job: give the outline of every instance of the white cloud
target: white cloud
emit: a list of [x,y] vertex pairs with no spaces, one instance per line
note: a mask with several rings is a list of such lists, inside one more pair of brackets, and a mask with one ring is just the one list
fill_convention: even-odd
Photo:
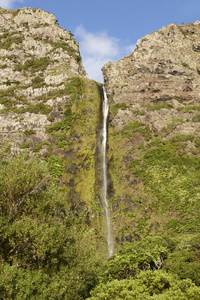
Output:
[[17,2],[20,3],[22,3],[26,0],[0,0],[0,6],[6,9],[12,9],[14,4]]
[[115,61],[132,52],[135,47],[134,45],[122,46],[120,40],[110,36],[105,32],[91,33],[86,31],[82,25],[81,25],[76,28],[75,35],[76,39],[79,41],[80,50],[83,60],[83,64],[87,72],[89,77],[97,81],[102,82],[103,80],[102,76],[101,69],[104,64],[109,61]]

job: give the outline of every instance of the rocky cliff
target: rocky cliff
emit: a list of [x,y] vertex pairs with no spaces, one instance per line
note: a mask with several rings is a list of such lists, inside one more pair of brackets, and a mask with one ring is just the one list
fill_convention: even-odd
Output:
[[[148,234],[159,234],[194,233],[198,231],[199,217],[198,213],[200,189],[199,181],[200,165],[200,108],[199,104],[200,88],[200,68],[199,47],[200,22],[182,26],[170,25],[139,40],[135,51],[118,62],[107,64],[102,68],[110,104],[108,152],[109,174],[109,202],[111,207],[113,228],[116,244],[132,241]],[[26,8],[14,11],[1,9],[0,14],[0,128],[0,142],[8,156],[28,151],[31,156],[38,154],[41,159],[47,161],[52,176],[58,179],[59,186],[66,200],[66,208],[81,212],[86,208],[85,223],[93,228],[94,240],[99,240],[98,245],[103,244],[103,233],[102,210],[100,202],[101,170],[99,162],[98,143],[100,127],[102,90],[100,84],[88,79],[81,62],[78,44],[71,33],[59,27],[55,16],[39,9]]]
[[97,194],[98,186],[97,163],[96,147],[97,143],[100,118],[101,94],[101,85],[87,78],[87,74],[82,65],[78,44],[71,33],[59,26],[54,15],[39,9],[24,8],[17,10],[0,10],[0,135],[0,142],[8,156],[28,151],[31,156],[39,155],[41,159],[48,162],[50,173],[57,179],[66,199],[66,205],[70,208],[81,211],[86,207],[88,223],[93,220],[96,225],[98,221],[100,202]]
[[174,231],[184,232],[197,230],[197,218],[196,212],[199,208],[198,200],[199,190],[198,167],[199,163],[200,119],[200,33],[200,21],[193,24],[178,26],[174,24],[165,27],[142,38],[137,42],[136,49],[128,56],[117,62],[109,62],[102,68],[110,104],[109,151],[109,169],[112,180],[110,196],[112,202],[115,233],[118,241],[130,240],[143,234],[168,233]]
[[78,45],[71,33],[59,27],[55,16],[39,9],[24,8],[17,10],[0,10],[0,208],[0,290],[3,299],[106,299],[143,296],[147,299],[161,295],[163,299],[197,299],[200,290],[194,284],[200,285],[199,275],[200,241],[199,229],[200,219],[200,112],[199,97],[200,53],[200,22],[182,26],[170,25],[141,39],[133,53],[117,62],[106,64],[103,69],[110,105],[107,152],[108,170],[108,199],[113,230],[116,255],[105,263],[106,247],[103,211],[100,199],[102,181],[101,162],[102,85],[88,78],[82,65]]
[[[87,77],[86,73],[81,63],[81,59],[79,51],[78,44],[71,34],[57,25],[55,16],[39,9],[25,8],[17,11],[0,10],[0,17],[1,30],[0,59],[1,70],[0,81],[0,90],[1,98],[0,102],[1,116],[0,122],[1,136],[1,143],[11,138],[11,152],[13,153],[18,150],[22,143],[28,143],[31,147],[49,138],[45,132],[45,126],[50,126],[53,120],[58,121],[62,118],[62,111],[58,109],[64,106],[69,98],[66,94],[66,89],[65,85],[68,79],[75,76],[80,76]],[[26,130],[32,130],[35,134],[30,138],[25,134]]]

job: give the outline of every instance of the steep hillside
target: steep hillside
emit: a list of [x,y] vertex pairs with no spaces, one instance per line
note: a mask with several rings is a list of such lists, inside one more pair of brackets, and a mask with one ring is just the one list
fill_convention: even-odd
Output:
[[[53,120],[60,121],[63,117],[63,106],[70,102],[70,96],[66,89],[66,85],[70,78],[76,76],[82,76],[86,78],[86,73],[81,63],[81,59],[79,51],[78,44],[69,32],[59,27],[56,23],[56,19],[53,15],[38,9],[33,9],[26,8],[14,11],[1,10],[0,19],[1,26],[0,63],[1,72],[0,83],[0,105],[1,113],[0,126],[2,134],[0,142],[5,142],[7,138],[12,139],[11,148],[13,154],[24,143],[29,143],[32,147],[49,138],[45,132],[45,126],[51,125]],[[24,132],[28,130],[36,133],[32,136],[30,140]]]
[[110,200],[112,204],[114,230],[117,242],[132,241],[146,235],[162,234],[195,233],[199,231],[199,204],[200,187],[199,183],[200,151],[200,56],[199,49],[200,21],[193,24],[178,26],[174,24],[167,26],[140,39],[133,53],[117,62],[109,62],[103,68],[103,72],[110,103],[109,150],[109,169],[111,178],[110,195]]
[[78,43],[70,32],[59,27],[55,16],[40,9],[23,8],[18,10],[0,10],[0,103],[0,142],[6,149],[7,155],[11,157],[15,154],[28,151],[32,155],[39,154],[42,160],[47,160],[52,176],[59,179],[59,183],[62,187],[67,207],[81,211],[85,208],[88,212],[87,219],[97,224],[100,204],[97,193],[98,187],[98,171],[96,150],[100,118],[101,96],[101,85],[91,80],[87,79],[87,75],[81,62]]
[[24,8],[15,11],[0,9],[0,291],[0,299],[65,299],[69,300],[126,298],[133,299],[200,299],[199,261],[200,253],[199,223],[200,171],[200,134],[199,75],[200,71],[199,48],[200,22],[183,26],[170,25],[141,39],[133,53],[116,63],[109,63],[104,66],[103,71],[110,102],[107,154],[108,162],[108,197],[111,214],[116,254],[106,261],[106,244],[103,208],[101,204],[102,168],[102,131],[102,85],[88,78],[82,65],[78,45],[72,34],[60,28],[54,15],[39,9]]

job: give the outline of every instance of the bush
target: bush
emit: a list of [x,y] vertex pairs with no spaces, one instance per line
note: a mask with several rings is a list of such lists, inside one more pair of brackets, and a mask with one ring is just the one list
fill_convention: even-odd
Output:
[[32,59],[34,58],[27,60],[24,64],[20,64],[16,65],[15,70],[16,71],[28,71],[32,73],[35,72],[42,71],[46,70],[46,69],[50,63],[50,59],[47,57],[42,57],[38,59]]
[[123,138],[130,138],[131,136],[135,136],[135,135],[137,132],[141,134],[147,141],[151,139],[152,137],[151,132],[149,126],[139,122],[140,121],[135,121],[131,123],[130,123],[122,128],[121,133]]
[[24,142],[20,145],[20,149],[24,149],[29,148],[29,143],[28,142]]
[[33,147],[32,151],[35,152],[39,152],[42,148],[42,144],[38,144],[34,147]]
[[33,79],[32,80],[32,87],[35,88],[40,88],[46,84],[44,78],[38,76]]
[[[1,244],[0,251],[0,288],[1,294],[0,298],[5,299],[72,299],[80,300],[89,297],[89,290],[96,285],[99,265],[95,249],[91,246],[90,233],[85,231],[85,216],[79,214],[79,219],[68,209],[66,196],[61,192],[48,172],[47,163],[39,161],[36,157],[31,159],[26,153],[8,161],[0,160],[0,240]],[[55,158],[53,160],[55,164],[61,164]]]
[[93,300],[130,299],[147,299],[145,300],[154,299],[161,299],[165,300],[172,299],[176,300],[183,299],[200,299],[200,288],[195,286],[190,280],[179,280],[177,276],[160,271],[144,271],[139,274],[133,279],[127,279],[119,281],[118,280],[114,280],[105,284],[99,284],[91,293],[91,297],[87,299]]
[[117,103],[113,105],[112,105],[110,109],[113,115],[116,116],[119,109],[124,110],[128,107],[125,103]]
[[32,129],[26,129],[24,132],[24,134],[29,135],[35,134],[35,131]]
[[61,177],[62,175],[62,174],[64,167],[62,158],[54,156],[50,156],[47,161],[48,161],[48,167],[50,174],[54,176],[55,177]]

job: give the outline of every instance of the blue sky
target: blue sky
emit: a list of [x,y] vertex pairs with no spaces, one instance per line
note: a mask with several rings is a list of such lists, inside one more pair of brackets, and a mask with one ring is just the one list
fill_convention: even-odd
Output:
[[200,18],[200,0],[107,0],[100,1],[90,0],[0,0],[0,6],[4,8],[9,8],[14,9],[24,7],[41,8],[55,14],[60,26],[72,32],[80,45],[80,49],[83,59],[83,63],[90,78],[102,82],[101,67],[108,61],[116,61],[132,52],[138,39],[147,34],[169,24],[177,22],[178,26],[182,23],[194,22]]

